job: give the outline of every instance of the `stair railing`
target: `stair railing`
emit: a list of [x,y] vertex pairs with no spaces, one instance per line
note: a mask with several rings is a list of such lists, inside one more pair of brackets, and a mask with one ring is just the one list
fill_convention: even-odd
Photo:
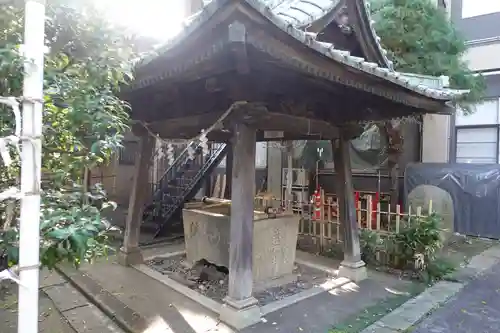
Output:
[[166,224],[165,222],[169,220],[172,216],[180,207],[184,202],[187,196],[189,196],[196,188],[203,177],[211,168],[216,167],[219,162],[223,159],[227,150],[227,144],[222,144],[212,151],[208,156],[207,160],[203,161],[201,168],[197,171],[196,175],[192,178],[187,186],[181,188],[175,197],[172,197],[172,203],[169,205],[167,210],[162,212],[162,219],[165,221],[159,227],[155,235],[156,238],[161,232],[163,228]]
[[[188,144],[178,155],[174,160],[172,164],[160,175],[152,185],[152,196],[154,196],[172,180],[174,179],[174,176],[178,174],[182,167],[186,164],[189,159],[188,151],[191,147],[196,152],[199,146],[199,142],[196,139],[188,143]],[[153,158],[158,158],[160,153],[159,151]],[[154,159],[152,163],[155,163]]]

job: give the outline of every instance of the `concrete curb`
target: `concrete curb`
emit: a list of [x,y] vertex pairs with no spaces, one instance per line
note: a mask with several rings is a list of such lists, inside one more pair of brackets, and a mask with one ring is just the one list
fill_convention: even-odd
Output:
[[53,308],[64,321],[72,328],[75,333],[96,332],[124,333],[117,323],[112,320],[107,314],[102,311],[69,282],[64,276],[55,271],[44,270],[40,272],[40,291],[53,302]]
[[416,324],[424,317],[438,307],[445,303],[452,297],[461,291],[465,285],[473,279],[492,267],[500,261],[500,246],[497,245],[490,248],[480,254],[473,257],[467,265],[450,276],[450,278],[459,282],[442,281],[437,283],[416,297],[408,301],[401,306],[367,328],[360,333],[393,333],[406,331]]
[[55,270],[60,274],[76,289],[123,330],[128,333],[142,333],[148,328],[148,320],[133,310],[110,293],[88,276],[82,272],[72,268],[58,266]]

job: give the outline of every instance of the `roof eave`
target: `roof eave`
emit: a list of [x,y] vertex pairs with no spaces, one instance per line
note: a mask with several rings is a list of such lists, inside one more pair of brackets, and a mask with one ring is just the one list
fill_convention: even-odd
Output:
[[[258,0],[239,0],[255,10],[270,23],[281,30],[313,51],[319,53],[335,62],[363,72],[367,75],[379,78],[403,88],[414,92],[431,99],[443,101],[448,101],[453,99],[454,94],[447,91],[442,91],[438,89],[432,89],[427,86],[414,84],[400,74],[378,63],[361,58],[350,56],[349,52],[336,49],[331,43],[326,43],[318,41],[308,33],[300,30],[277,16],[264,4]],[[178,36],[164,47],[159,49],[157,53],[164,54],[180,44],[193,33],[199,29],[220,10],[227,4],[233,2],[226,0],[214,0],[199,12]],[[139,68],[159,58],[152,57],[141,62]],[[364,5],[364,0],[352,0],[357,2],[361,1]]]

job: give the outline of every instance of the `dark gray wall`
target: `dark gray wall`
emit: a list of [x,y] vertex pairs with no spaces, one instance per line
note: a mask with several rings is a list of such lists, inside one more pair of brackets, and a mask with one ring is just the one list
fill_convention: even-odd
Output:
[[[378,174],[353,174],[353,186],[355,191],[361,191],[378,192],[389,193],[391,184],[390,179],[386,171],[382,171],[379,179]],[[335,193],[336,179],[335,175],[332,171],[324,170],[319,176],[319,181],[321,186],[325,191],[327,193]],[[403,195],[403,171],[401,171],[399,184],[400,186],[399,192]]]
[[[405,168],[408,164],[421,161],[421,135],[420,124],[416,123],[406,123],[403,128],[404,140],[403,152],[399,160],[400,186],[399,192],[403,195],[403,177]],[[378,173],[365,173],[353,174],[353,186],[356,191],[370,191],[375,192],[379,191],[389,193],[391,184],[388,170],[384,169],[380,173],[380,178]],[[334,189],[336,180],[334,170],[325,169],[320,171],[320,175],[319,179],[320,185],[324,188],[327,193],[334,193]]]
[[[451,5],[451,14],[452,20],[468,41],[472,41],[488,39],[492,39],[500,36],[500,13],[495,13],[462,19],[462,0],[452,0]],[[500,42],[500,38],[496,41],[496,42]],[[489,0],[492,1],[499,1],[497,0]],[[494,39],[490,42],[495,42]]]

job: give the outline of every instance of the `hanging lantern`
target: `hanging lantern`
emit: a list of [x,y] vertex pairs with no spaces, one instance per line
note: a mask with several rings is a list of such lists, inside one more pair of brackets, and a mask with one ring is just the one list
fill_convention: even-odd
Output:
[[208,144],[207,145],[208,140],[206,136],[206,134],[203,129],[201,132],[200,140],[200,144],[202,148],[203,156],[208,155],[209,151]]
[[166,152],[167,156],[168,164],[171,165],[173,164],[175,159],[174,152],[174,148],[172,143],[168,143],[167,147],[167,151]]
[[157,158],[160,160],[164,158],[165,156],[165,152],[164,147],[163,145],[158,148]]
[[195,151],[190,144],[187,149],[187,152],[189,160],[193,160],[194,159]]

